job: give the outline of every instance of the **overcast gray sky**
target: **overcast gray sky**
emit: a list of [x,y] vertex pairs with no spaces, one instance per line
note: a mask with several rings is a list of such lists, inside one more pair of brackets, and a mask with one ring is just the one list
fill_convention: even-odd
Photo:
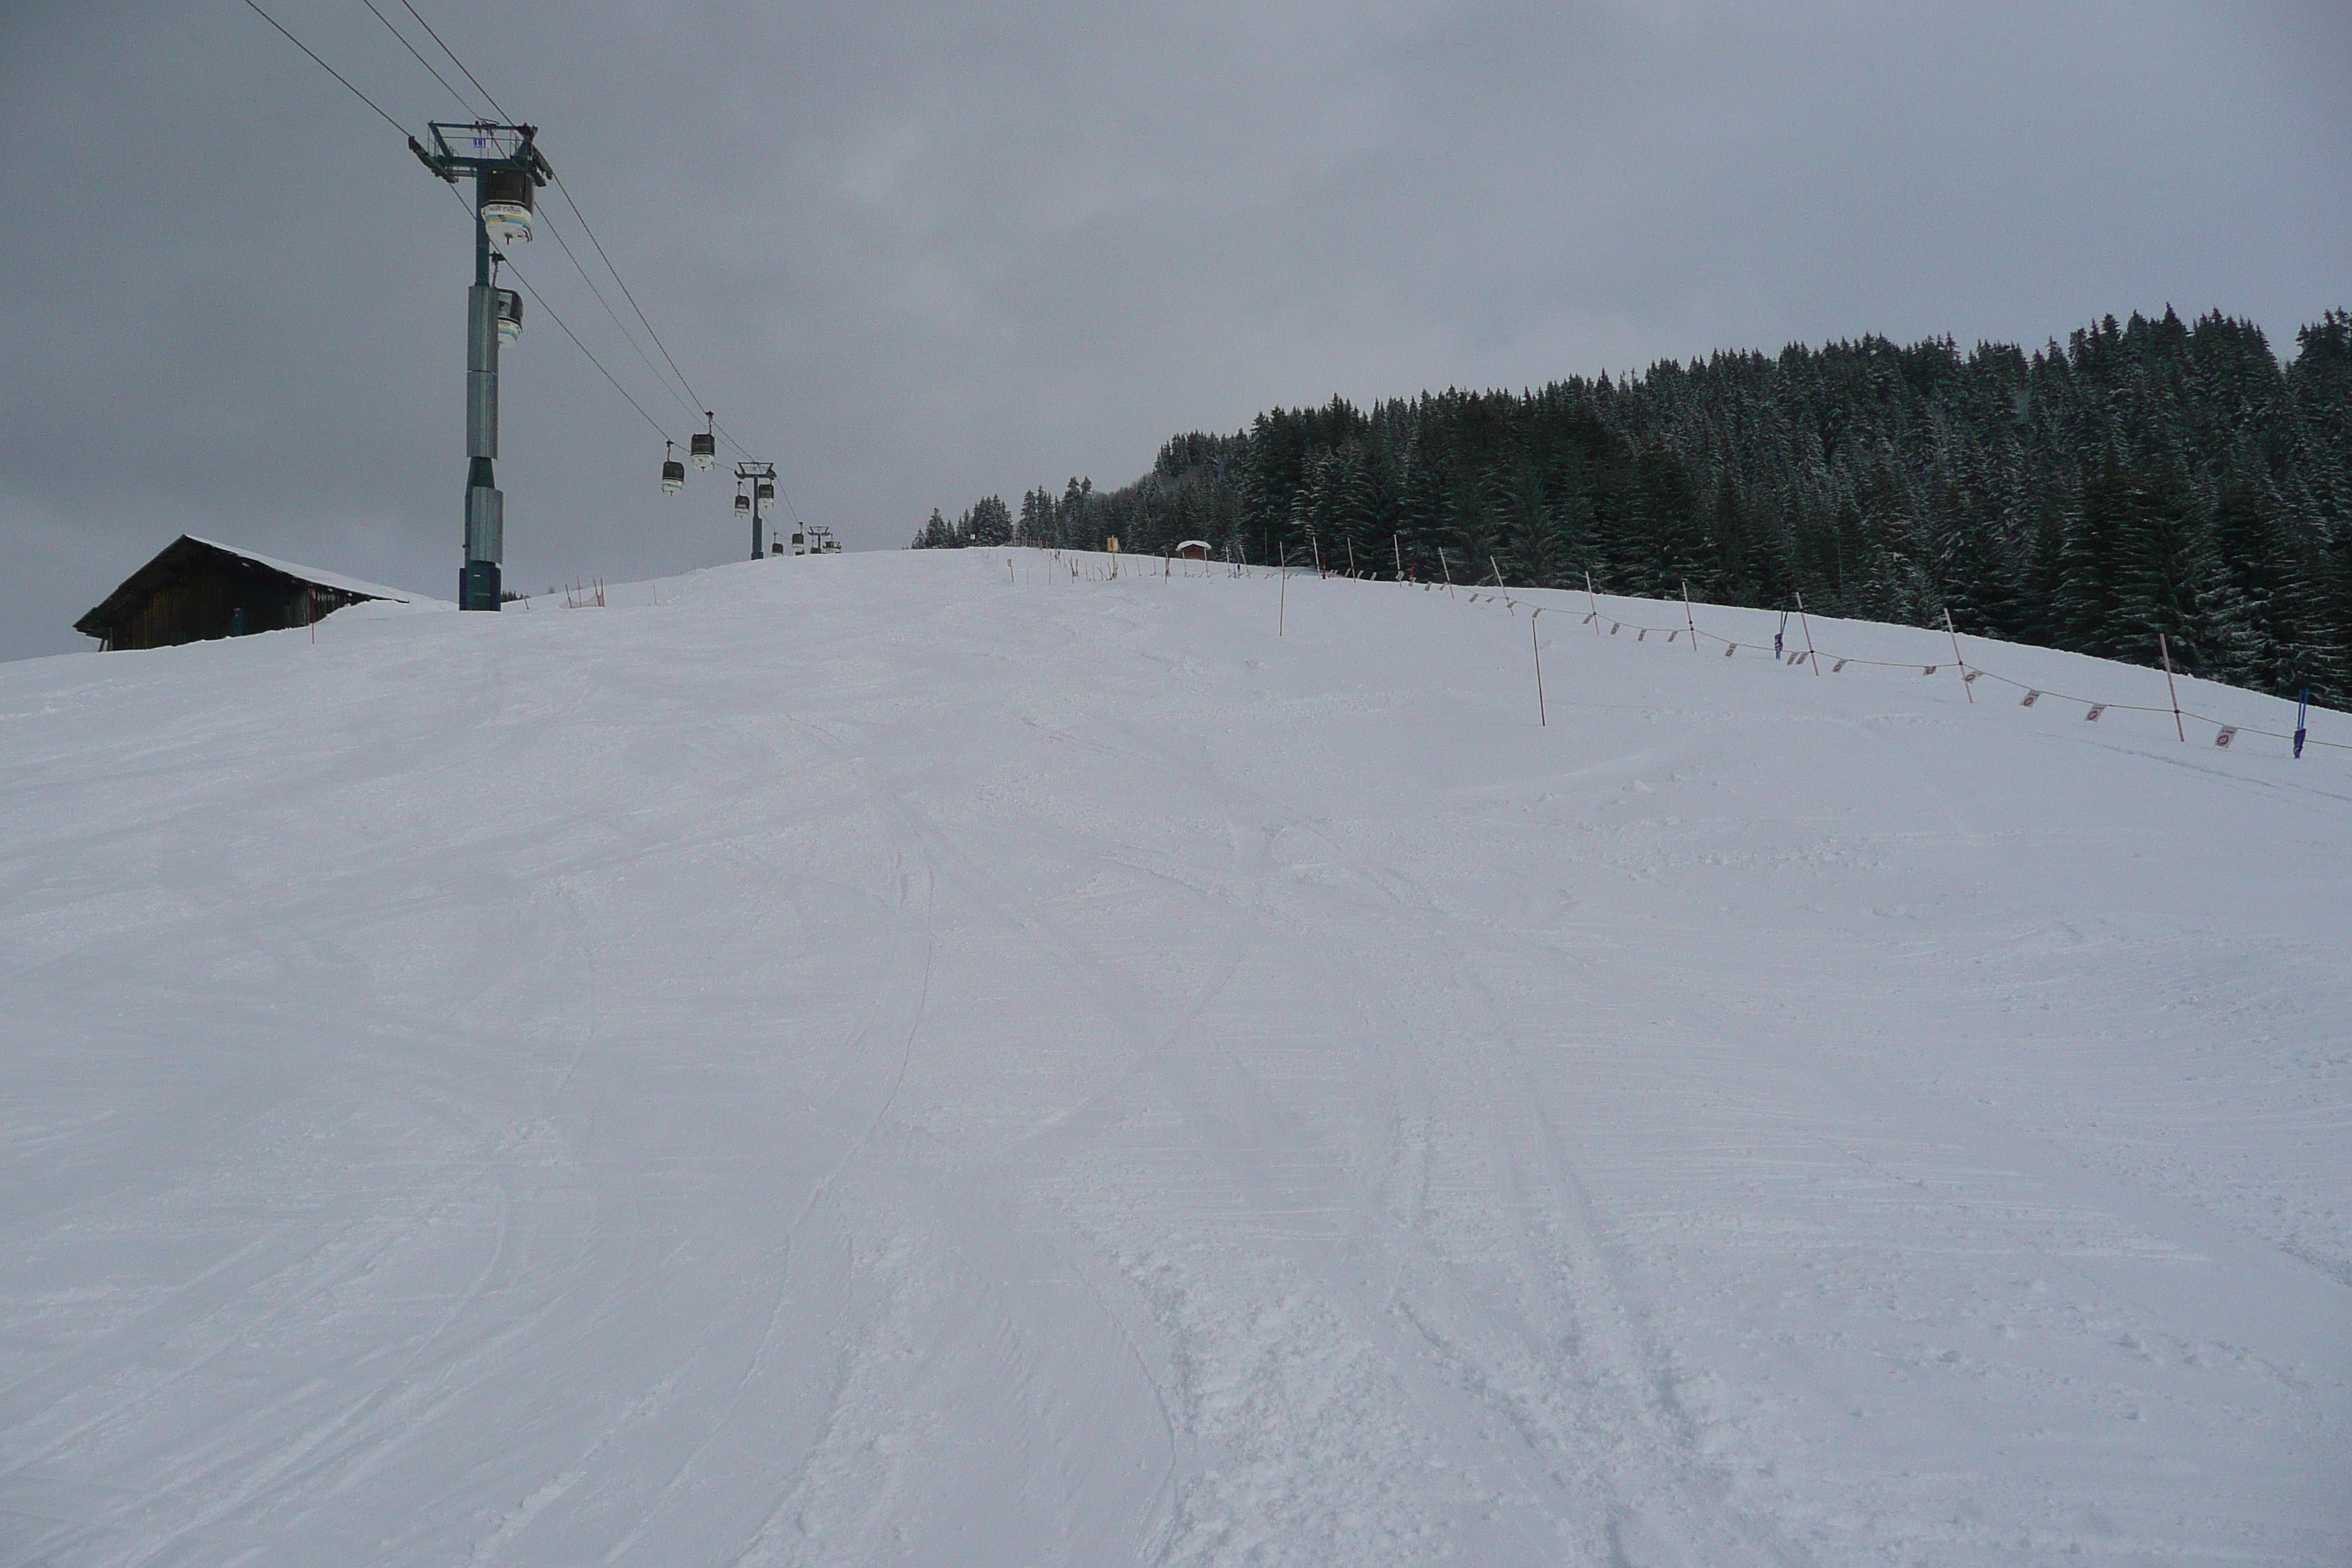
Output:
[[[1546,381],[1707,352],[1874,333],[2041,342],[2109,311],[2220,309],[2261,321],[2284,353],[2298,326],[2352,301],[2352,6],[2342,0],[1922,4],[1612,0],[1101,5],[415,4],[511,112],[529,121],[688,378],[753,450],[776,458],[798,510],[861,549],[900,546],[929,511],[1080,474],[1123,483],[1176,431],[1237,428],[1265,405]],[[0,38],[0,658],[86,647],[70,621],[181,531],[452,596],[459,551],[467,216],[375,117],[236,0],[4,0]],[[660,438],[541,315],[503,377],[509,585],[677,573],[743,552],[726,481],[659,495]],[[406,125],[457,108],[358,0],[262,0],[262,5]],[[520,252],[526,273],[671,435],[689,422],[545,237]]]

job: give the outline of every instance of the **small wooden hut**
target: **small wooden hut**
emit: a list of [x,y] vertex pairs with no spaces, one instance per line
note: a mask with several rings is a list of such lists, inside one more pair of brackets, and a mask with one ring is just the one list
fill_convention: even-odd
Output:
[[1174,554],[1177,558],[1200,561],[1208,560],[1210,553],[1210,546],[1206,541],[1194,539],[1182,542],[1175,546]]
[[369,601],[423,603],[424,595],[285,562],[194,536],[184,534],[129,577],[100,604],[76,621],[76,629],[97,639],[108,650],[149,648],[308,625],[348,605]]

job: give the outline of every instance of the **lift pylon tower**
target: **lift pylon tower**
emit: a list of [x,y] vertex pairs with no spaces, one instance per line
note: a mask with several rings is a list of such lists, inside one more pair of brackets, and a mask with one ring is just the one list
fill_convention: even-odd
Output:
[[475,179],[476,277],[467,297],[467,473],[464,509],[464,559],[458,589],[461,609],[499,610],[503,551],[503,498],[495,482],[494,462],[498,453],[498,384],[499,292],[494,282],[493,258],[505,245],[529,241],[537,188],[546,185],[553,172],[535,145],[536,127],[482,122],[429,124],[430,149],[412,138],[408,145],[431,173],[453,185],[468,174]]
[[761,560],[765,554],[763,530],[763,503],[773,499],[775,491],[775,468],[772,462],[747,461],[736,464],[735,474],[740,485],[748,486],[751,497],[751,559]]

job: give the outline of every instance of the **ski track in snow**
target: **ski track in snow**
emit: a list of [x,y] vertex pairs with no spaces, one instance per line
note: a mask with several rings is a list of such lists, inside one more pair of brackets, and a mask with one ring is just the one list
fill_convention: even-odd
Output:
[[[1537,728],[1519,606],[1406,587],[1294,577],[1277,639],[1274,580],[1205,567],[1122,579],[982,551],[759,563],[614,592],[610,609],[469,616],[346,611],[307,634],[0,667],[0,1564],[1358,1564],[2337,1563],[2352,1560],[2352,763],[2175,742],[2168,714],[2077,715],[1863,666],[1840,676],[1594,634],[1580,595],[1537,594],[1552,724]],[[2066,655],[1984,647],[2002,674],[2138,702],[2162,677]],[[1824,647],[1949,667],[1940,632],[1823,622]],[[2198,687],[2199,710],[2275,728],[2275,703]],[[1710,629],[1769,643],[1771,616],[1701,607]]]

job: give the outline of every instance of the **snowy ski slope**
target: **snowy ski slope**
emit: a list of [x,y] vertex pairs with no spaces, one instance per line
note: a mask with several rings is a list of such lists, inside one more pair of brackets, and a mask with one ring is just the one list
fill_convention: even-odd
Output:
[[[761,562],[499,617],[352,609],[306,633],[0,667],[0,1562],[11,1564],[1682,1564],[2342,1563],[2352,1560],[2352,752],[2175,740],[2169,711],[2104,716],[1982,681],[1967,702],[1941,633],[1815,621],[1838,654],[1947,666],[1822,674],[1605,624],[1680,625],[1681,608],[1538,594],[1549,726],[1537,725],[1528,608],[1391,585],[1192,572],[1109,582],[1026,552]],[[1969,656],[2024,684],[2163,708],[2160,673],[1977,644]],[[2280,704],[2183,682],[2193,710],[2281,731]],[[1769,644],[1774,616],[1702,607],[1711,632]]]

